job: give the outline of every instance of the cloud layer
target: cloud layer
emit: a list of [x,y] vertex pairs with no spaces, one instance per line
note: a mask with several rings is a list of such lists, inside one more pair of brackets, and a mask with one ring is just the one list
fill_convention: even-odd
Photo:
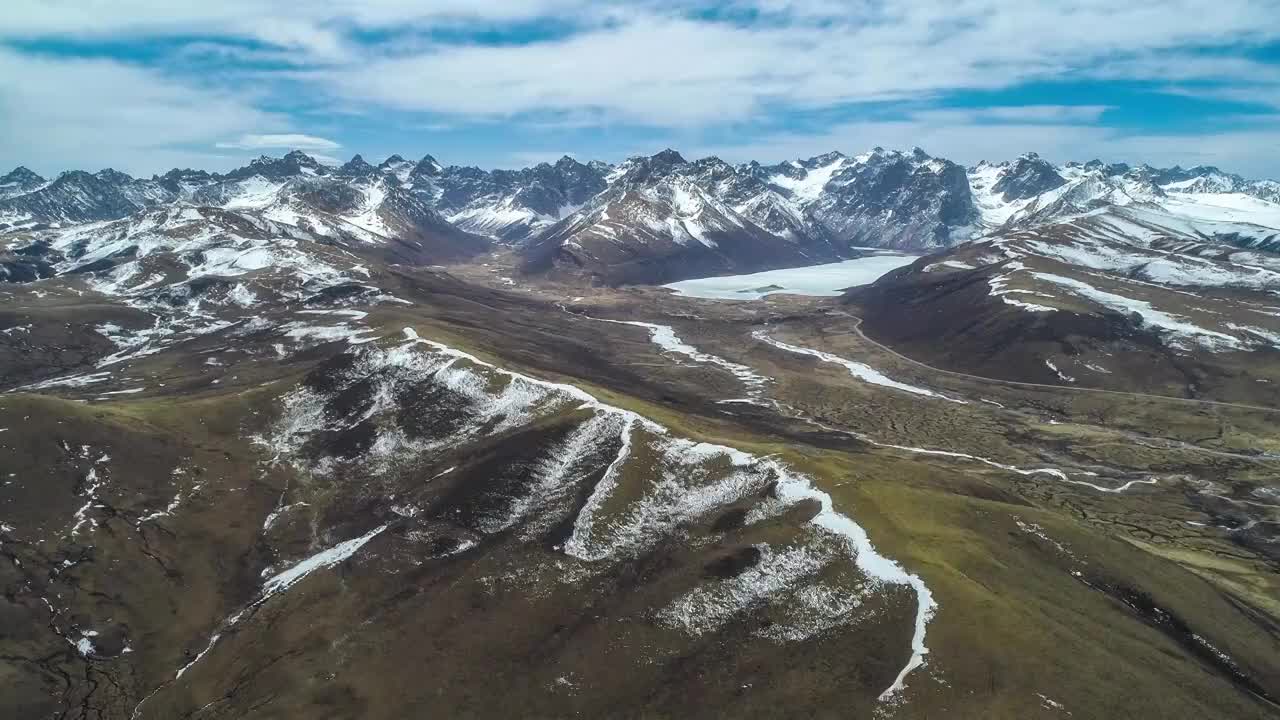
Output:
[[278,134],[245,134],[232,141],[216,142],[215,147],[226,149],[242,149],[249,150],[272,149],[290,149],[326,151],[341,148],[340,144],[331,140],[299,133],[282,133]]
[[[1271,131],[1280,103],[1280,65],[1258,52],[1280,42],[1280,1],[1217,0],[1209,13],[1200,0],[1013,2],[1001,0],[907,0],[896,2],[817,0],[647,0],[619,3],[576,0],[373,0],[359,4],[306,0],[276,8],[247,0],[201,3],[10,0],[0,27],[0,111],[10,132],[0,140],[0,153],[47,166],[111,164],[158,169],[170,162],[226,163],[248,151],[293,147],[329,152],[343,146],[369,151],[391,143],[376,124],[435,129],[473,147],[492,137],[491,163],[572,147],[580,156],[610,155],[667,142],[775,157],[879,146],[920,145],[941,155],[1006,157],[1028,149],[1073,157],[1216,162],[1253,174],[1280,174],[1280,136]],[[1074,96],[1069,101],[1019,90],[1057,84],[1128,92],[1127,106]],[[1141,114],[1143,97],[1181,98],[1192,104],[1125,125],[1110,123],[1113,113]],[[1205,113],[1200,130],[1187,131],[1188,119],[1167,114]]]

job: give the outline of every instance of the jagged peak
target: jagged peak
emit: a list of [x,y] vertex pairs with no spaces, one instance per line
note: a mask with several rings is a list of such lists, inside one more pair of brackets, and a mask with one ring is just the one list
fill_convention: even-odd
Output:
[[1096,158],[1085,163],[1083,166],[1086,170],[1096,170],[1106,175],[1120,175],[1130,171],[1132,167],[1126,163],[1105,163],[1101,160]]
[[671,148],[667,148],[647,158],[651,161],[663,163],[663,164],[676,165],[686,164],[687,162],[683,156],[677,151]]
[[346,163],[341,166],[337,172],[343,175],[363,175],[375,172],[376,168],[366,162],[360,154],[356,154]]
[[901,151],[887,149],[882,146],[877,145],[853,158],[855,162],[861,163],[865,163],[873,160],[879,162],[891,159],[901,158],[905,155]]
[[68,170],[60,173],[59,174],[55,182],[64,182],[76,179],[91,178],[95,178],[95,175],[83,170]]
[[249,167],[272,166],[282,164],[291,164],[299,166],[312,167],[319,167],[320,163],[316,160],[301,150],[293,150],[279,158],[263,154],[253,160],[249,163]]
[[644,183],[663,178],[675,172],[679,168],[690,164],[676,151],[669,148],[650,156],[638,156],[630,158],[622,164],[620,177],[626,180],[626,184]]
[[426,153],[416,165],[411,174],[415,176],[434,176],[440,174],[444,168],[432,155]]
[[94,176],[106,182],[129,182],[135,180],[132,176],[126,173],[110,168],[104,168],[95,173]]
[[44,180],[42,177],[25,166],[19,165],[8,173],[0,177],[0,181],[33,180],[43,182]]
[[199,176],[207,176],[212,174],[204,170],[189,168],[177,168],[175,167],[156,177]]
[[847,159],[847,156],[837,150],[832,150],[809,158],[801,164],[807,167],[821,167],[843,159]]
[[699,168],[706,167],[718,167],[730,168],[734,167],[717,156],[712,155],[701,158],[690,163],[694,166]]
[[293,150],[286,154],[283,159],[290,160],[300,163],[318,164],[316,160],[301,150]]

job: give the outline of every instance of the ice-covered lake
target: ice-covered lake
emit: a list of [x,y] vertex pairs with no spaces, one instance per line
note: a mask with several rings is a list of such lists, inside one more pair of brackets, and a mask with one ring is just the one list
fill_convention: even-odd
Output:
[[887,272],[914,262],[919,255],[879,254],[840,262],[741,275],[713,277],[676,282],[663,286],[673,289],[680,295],[712,299],[752,300],[776,293],[787,293],[815,296],[837,296],[845,288],[872,283]]

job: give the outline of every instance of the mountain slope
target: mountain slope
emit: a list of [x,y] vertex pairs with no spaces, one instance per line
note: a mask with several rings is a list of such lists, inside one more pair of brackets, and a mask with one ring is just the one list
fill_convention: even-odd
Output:
[[[0,299],[0,357],[45,360],[0,366],[0,454],[7,474],[0,486],[0,603],[9,619],[0,707],[14,717],[165,718],[187,716],[608,716],[625,706],[650,715],[695,717],[800,715],[1032,717],[1168,714],[1269,718],[1278,676],[1268,605],[1276,574],[1264,568],[1269,527],[1262,506],[1274,481],[1263,461],[1208,454],[1266,427],[1267,418],[1232,410],[1164,408],[1160,424],[1133,415],[1151,401],[1075,409],[1070,397],[924,374],[856,341],[844,317],[791,305],[698,303],[647,291],[594,289],[592,301],[470,283],[439,269],[393,267],[247,209],[159,209],[102,225],[110,232],[38,231],[76,269],[107,258],[115,268],[5,286]],[[1149,449],[1131,440],[1139,431],[1186,441],[1223,434],[1201,450]],[[1217,584],[1222,576],[1250,579],[1247,587]],[[116,238],[108,244],[79,246],[87,236]]]
[[116,219],[169,199],[169,195],[164,189],[113,171],[105,170],[95,174],[79,171],[65,172],[48,185],[38,185],[28,192],[10,195],[0,201],[0,222],[12,226],[57,223],[74,223]]
[[1140,203],[1109,207],[1026,229],[1008,228],[988,238],[933,255],[849,294],[848,301],[861,307],[866,331],[873,337],[944,367],[1011,380],[1122,389],[1143,388],[1150,392],[1191,397],[1219,393],[1243,403],[1271,390],[1247,382],[1249,375],[1275,360],[1280,350],[1280,326],[1272,309],[1280,284],[1280,257],[1264,250],[1243,250],[1222,241],[1226,236],[1251,238],[1246,244],[1268,244],[1280,231],[1259,227],[1191,219]]
[[538,235],[523,249],[524,269],[527,273],[551,272],[584,273],[596,282],[611,285],[640,283],[657,284],[693,277],[807,264],[834,259],[834,255],[810,252],[796,242],[773,235],[736,212],[685,176],[688,163],[672,150],[648,158],[636,159],[624,166],[606,191],[582,209]]
[[477,168],[440,168],[430,177],[437,207],[453,223],[466,230],[508,241],[519,241],[564,218],[607,188],[604,178],[607,167],[599,164],[583,164],[566,155],[553,165],[546,163],[516,171],[496,170],[488,173]]

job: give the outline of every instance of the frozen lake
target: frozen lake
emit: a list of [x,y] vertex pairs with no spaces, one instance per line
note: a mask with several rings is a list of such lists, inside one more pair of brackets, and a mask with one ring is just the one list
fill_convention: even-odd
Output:
[[751,300],[775,293],[787,293],[815,296],[837,296],[845,288],[872,283],[887,272],[914,262],[919,256],[911,255],[887,254],[870,256],[833,263],[740,275],[712,277],[682,281],[664,285],[681,295],[701,298]]

